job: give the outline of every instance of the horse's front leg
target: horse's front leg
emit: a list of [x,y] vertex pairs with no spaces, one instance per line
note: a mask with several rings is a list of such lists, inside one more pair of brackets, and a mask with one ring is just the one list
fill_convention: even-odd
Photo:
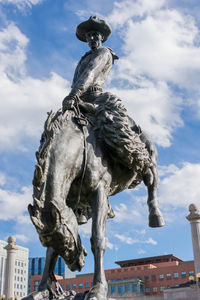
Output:
[[54,281],[54,270],[58,255],[57,255],[53,249],[49,247],[50,248],[47,248],[45,264],[44,270],[42,276],[38,289],[38,291],[41,291],[48,290],[53,294],[54,292],[52,288],[52,281]]
[[147,170],[143,178],[143,180],[148,190],[148,198],[147,202],[149,209],[149,226],[152,227],[160,227],[164,226],[164,219],[158,207],[157,190],[158,178],[156,165],[153,165],[152,167]]
[[100,183],[97,190],[94,192],[92,200],[92,225],[91,248],[94,255],[94,271],[93,286],[90,291],[86,295],[85,300],[93,299],[102,300],[107,300],[107,284],[105,276],[104,267],[104,256],[106,245],[105,233],[107,216],[108,210],[107,198],[105,192],[103,183]]

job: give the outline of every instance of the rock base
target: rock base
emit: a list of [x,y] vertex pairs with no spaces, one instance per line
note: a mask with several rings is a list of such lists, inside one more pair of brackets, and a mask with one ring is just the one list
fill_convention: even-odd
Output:
[[55,297],[51,295],[50,294],[48,290],[43,290],[45,291],[35,291],[30,294],[27,296],[21,299],[22,300],[84,300],[85,296],[87,292],[83,293],[76,293],[75,291],[65,292],[58,296],[57,294]]

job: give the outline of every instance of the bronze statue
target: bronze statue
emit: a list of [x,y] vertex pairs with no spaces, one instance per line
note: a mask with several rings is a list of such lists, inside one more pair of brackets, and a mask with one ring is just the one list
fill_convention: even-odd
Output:
[[[33,205],[29,205],[29,213],[38,233],[43,246],[47,247],[46,263],[38,291],[26,298],[31,299],[38,297],[42,299],[63,299],[68,296],[73,298],[63,291],[56,281],[53,272],[58,255],[62,256],[71,271],[80,270],[84,266],[86,251],[82,245],[78,232],[78,225],[84,223],[92,217],[92,227],[91,246],[94,256],[94,270],[93,287],[81,297],[85,300],[93,299],[102,300],[107,299],[107,284],[104,272],[104,254],[106,246],[105,234],[106,226],[106,219],[114,217],[114,213],[109,202],[108,197],[126,189],[135,187],[143,181],[148,188],[149,226],[154,227],[164,226],[164,221],[159,209],[156,192],[158,178],[156,169],[157,155],[155,147],[146,134],[135,123],[128,115],[119,98],[111,93],[102,92],[102,86],[114,62],[118,57],[111,48],[101,46],[111,33],[111,28],[106,22],[96,17],[91,17],[86,21],[81,23],[77,28],[76,34],[79,40],[87,42],[91,50],[82,57],[75,71],[71,92],[63,101],[63,107],[56,113],[50,112],[47,119],[40,143],[39,149],[36,153],[37,162],[33,180]],[[56,290],[52,289],[52,282],[56,282]]]

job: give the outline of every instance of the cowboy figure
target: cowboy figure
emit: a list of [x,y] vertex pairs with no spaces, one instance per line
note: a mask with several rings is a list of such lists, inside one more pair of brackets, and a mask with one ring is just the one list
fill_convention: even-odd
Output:
[[[149,167],[156,163],[157,154],[155,148],[148,137],[127,114],[126,110],[121,103],[121,100],[116,96],[107,92],[103,92],[102,87],[115,61],[118,57],[110,47],[101,46],[108,38],[111,33],[111,27],[104,21],[93,15],[92,17],[78,25],[76,31],[76,36],[80,41],[87,42],[91,50],[84,55],[79,62],[75,71],[71,90],[69,94],[63,101],[63,111],[74,108],[76,103],[86,117],[90,120],[95,120],[95,127],[98,133],[98,138],[103,142],[103,146],[112,151],[107,151],[113,158],[130,169],[136,168],[138,174],[136,179],[129,188],[132,188],[140,182],[144,176],[145,170],[150,170]],[[141,169],[141,175],[138,169]]]

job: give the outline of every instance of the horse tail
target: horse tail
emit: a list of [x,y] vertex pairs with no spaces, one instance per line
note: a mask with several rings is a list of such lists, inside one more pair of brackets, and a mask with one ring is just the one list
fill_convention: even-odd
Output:
[[47,180],[49,180],[47,175],[49,166],[50,154],[51,145],[55,134],[57,132],[62,128],[64,123],[72,117],[72,112],[68,112],[63,115],[61,110],[56,113],[50,112],[44,126],[44,131],[41,138],[39,148],[36,154],[37,163],[35,169],[33,180],[33,205],[29,204],[28,209],[31,219],[39,235],[40,240],[43,246],[48,247],[52,247],[58,255],[62,256],[68,266],[72,271],[81,269],[84,265],[86,252],[84,247],[81,245],[81,241],[78,232],[78,226],[77,219],[72,209],[63,203],[59,204],[46,198],[46,188]]

